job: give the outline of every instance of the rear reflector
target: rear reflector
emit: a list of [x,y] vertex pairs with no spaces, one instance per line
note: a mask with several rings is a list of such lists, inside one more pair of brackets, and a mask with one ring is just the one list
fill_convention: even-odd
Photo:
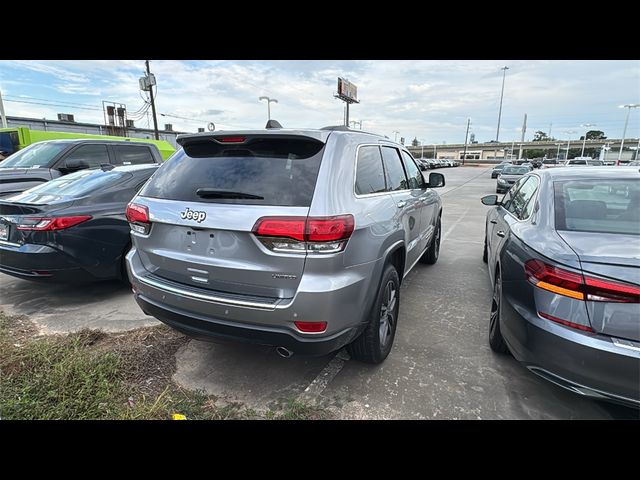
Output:
[[613,302],[622,303],[640,303],[640,287],[620,282],[592,277],[568,271],[545,263],[537,259],[532,259],[525,262],[525,272],[528,281],[537,287],[557,294],[585,301]]
[[548,314],[542,312],[538,312],[538,315],[546,319],[562,325],[577,329],[586,332],[595,333],[595,331],[589,326],[579,324],[558,318]]
[[22,223],[17,226],[17,230],[46,231],[52,231],[66,229],[84,222],[91,219],[91,216],[70,216],[68,217],[36,218],[31,217],[23,218]]
[[324,321],[320,322],[311,322],[295,321],[294,323],[297,328],[301,331],[307,333],[319,333],[325,331],[328,323]]

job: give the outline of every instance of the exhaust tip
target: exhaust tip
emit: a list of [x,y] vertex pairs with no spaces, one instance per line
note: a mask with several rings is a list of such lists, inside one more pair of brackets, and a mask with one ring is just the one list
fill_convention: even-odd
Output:
[[277,347],[276,346],[276,351],[278,354],[279,355],[284,358],[290,358],[293,354],[293,352],[286,348],[281,346]]

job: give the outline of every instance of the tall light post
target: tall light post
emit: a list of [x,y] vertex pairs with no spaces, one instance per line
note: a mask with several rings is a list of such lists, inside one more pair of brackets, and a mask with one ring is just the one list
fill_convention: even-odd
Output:
[[556,162],[559,158],[560,147],[562,144],[560,143],[555,143],[557,144],[553,144],[557,146],[557,149]]
[[582,147],[581,156],[582,158],[584,155],[584,151],[585,149],[587,132],[588,132],[590,127],[597,126],[594,124],[583,124],[581,125],[584,129],[585,127],[585,134],[583,139],[583,143]]
[[622,138],[618,157],[618,160],[621,160],[622,153],[625,139],[628,122],[630,114],[632,108],[636,108],[640,107],[640,104],[625,104],[627,105],[622,105],[618,107],[621,108],[626,108],[628,109],[625,121]]
[[574,130],[568,130],[563,132],[568,135],[568,139],[567,148],[566,146],[567,151],[566,155],[565,160],[568,160],[569,151],[570,145],[570,141],[571,135],[576,133],[576,131]]
[[433,145],[434,157],[432,158],[437,159],[436,145],[435,142]]
[[464,150],[463,154],[462,165],[464,166],[465,164],[467,148],[467,143],[469,130],[470,122],[470,118],[468,118],[467,123],[466,131],[465,136]]
[[500,69],[503,70],[503,77],[501,93],[499,111],[498,122],[497,126],[496,141],[497,143],[499,140],[499,134],[500,130],[501,116],[503,100],[504,88],[505,84],[506,72],[509,68],[510,67],[505,66]]
[[274,98],[271,98],[266,96],[263,96],[259,97],[259,99],[260,101],[265,100],[267,101],[268,111],[268,120],[270,120],[270,104],[273,103],[278,103],[278,100]]
[[397,131],[392,131],[394,132],[391,132],[395,134],[394,139],[395,142],[397,142],[397,135],[401,132]]

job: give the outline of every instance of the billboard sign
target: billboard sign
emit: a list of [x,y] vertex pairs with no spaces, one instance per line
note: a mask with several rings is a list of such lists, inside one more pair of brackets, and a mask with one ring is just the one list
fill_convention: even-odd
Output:
[[339,77],[338,80],[338,96],[343,98],[357,102],[357,87],[350,82],[344,79]]

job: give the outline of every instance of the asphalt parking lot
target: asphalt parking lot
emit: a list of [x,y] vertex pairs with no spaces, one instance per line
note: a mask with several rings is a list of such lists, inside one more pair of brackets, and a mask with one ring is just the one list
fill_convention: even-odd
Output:
[[[188,388],[202,389],[229,401],[241,401],[254,408],[267,408],[298,396],[325,406],[341,418],[376,419],[583,419],[638,418],[639,411],[585,399],[538,378],[516,362],[512,357],[496,355],[490,350],[487,340],[491,288],[485,265],[481,260],[486,208],[478,201],[482,195],[495,193],[495,183],[486,167],[438,169],[446,178],[447,186],[439,191],[443,200],[443,234],[439,262],[432,266],[418,264],[405,279],[401,292],[400,318],[393,351],[382,365],[372,366],[349,360],[344,352],[324,357],[279,357],[272,348],[208,343],[192,340],[178,352],[175,381]],[[158,323],[139,310],[127,286],[114,282],[96,284],[86,287],[54,286],[35,284],[0,274],[0,308],[9,314],[26,314],[38,324],[43,333],[74,331],[85,327],[120,331]]]

